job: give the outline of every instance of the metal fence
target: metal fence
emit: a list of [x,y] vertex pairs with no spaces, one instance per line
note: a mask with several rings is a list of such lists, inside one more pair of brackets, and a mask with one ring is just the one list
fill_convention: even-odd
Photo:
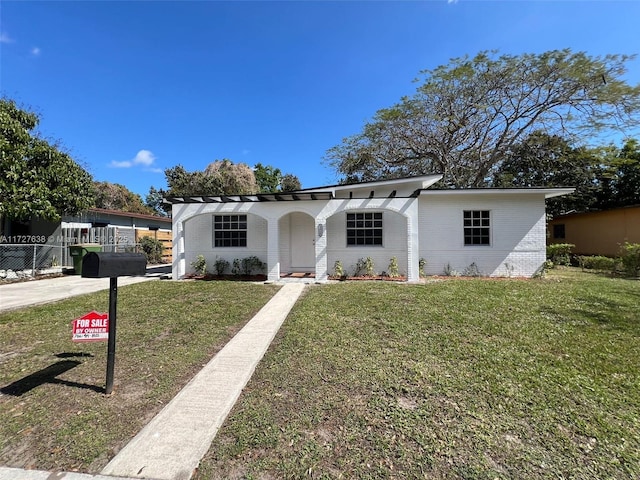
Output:
[[[31,278],[43,274],[61,273],[64,268],[73,268],[73,258],[69,253],[69,248],[65,245],[21,244],[0,244],[0,280],[17,280],[23,278]],[[102,245],[102,252],[127,252],[142,253],[142,248],[137,244],[128,244],[110,245]]]
[[33,277],[38,274],[49,273],[54,273],[61,270],[63,266],[63,259],[65,256],[64,247],[53,245],[31,244],[0,244],[0,279],[5,279],[10,280],[28,277]]

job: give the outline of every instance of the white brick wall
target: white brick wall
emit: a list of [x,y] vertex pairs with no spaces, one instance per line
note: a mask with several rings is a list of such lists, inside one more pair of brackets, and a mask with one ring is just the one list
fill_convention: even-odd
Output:
[[[383,246],[346,246],[346,211],[339,212],[327,219],[327,263],[329,274],[333,274],[335,261],[340,260],[347,274],[353,274],[358,259],[370,257],[374,260],[376,273],[388,272],[390,260],[394,255],[397,259],[400,274],[407,275],[407,225],[406,218],[400,214],[387,210],[365,210],[369,211],[383,211]],[[348,210],[352,212],[365,211],[360,209]]]
[[227,260],[231,266],[234,259],[241,259],[256,255],[262,262],[267,262],[267,220],[256,215],[247,214],[247,247],[222,247],[214,248],[213,243],[213,214],[208,213],[193,217],[185,222],[185,253],[186,273],[193,273],[192,263],[200,253],[205,257],[209,272],[214,273],[214,264],[217,258]]
[[[431,275],[442,274],[447,264],[453,269],[461,273],[472,263],[476,263],[482,274],[496,276],[532,276],[544,264],[546,244],[544,195],[533,193],[529,195],[489,194],[475,195],[438,192],[438,194],[425,194],[420,197],[420,211],[419,215],[420,227],[420,257],[427,259],[426,272]],[[491,246],[465,246],[463,234],[463,210],[489,210],[491,214]]]

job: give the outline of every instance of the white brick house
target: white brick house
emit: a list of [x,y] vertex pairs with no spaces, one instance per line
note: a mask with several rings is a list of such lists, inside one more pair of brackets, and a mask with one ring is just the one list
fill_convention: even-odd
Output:
[[482,275],[501,276],[533,276],[545,261],[546,234],[545,227],[545,198],[572,193],[570,188],[432,190],[427,188],[440,180],[441,174],[401,179],[321,187],[286,193],[226,196],[177,197],[167,199],[173,206],[173,279],[180,279],[193,270],[190,265],[201,253],[211,267],[219,257],[228,261],[256,256],[266,263],[268,280],[278,280],[284,273],[303,272],[315,274],[316,281],[323,282],[333,273],[334,264],[338,259],[348,272],[360,258],[372,257],[378,272],[387,271],[391,257],[396,257],[400,272],[410,281],[419,280],[419,259],[426,259],[426,274],[441,274],[447,266],[461,273],[474,262]]

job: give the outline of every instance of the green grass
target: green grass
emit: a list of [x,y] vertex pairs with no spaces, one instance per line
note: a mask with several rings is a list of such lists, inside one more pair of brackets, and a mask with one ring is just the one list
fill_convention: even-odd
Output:
[[[274,294],[278,287],[234,282],[146,282],[119,288],[115,383],[113,396],[104,395],[106,360],[106,343],[72,343],[71,338],[71,321],[94,309],[103,312],[108,311],[108,291],[86,295],[47,305],[24,309],[0,315],[0,461],[0,465],[33,468],[98,472],[186,383]],[[25,379],[41,371],[39,378]]]
[[201,464],[197,478],[309,478],[628,479],[640,478],[640,282],[561,270],[542,280],[448,280],[420,285],[355,282],[313,287],[297,304]]

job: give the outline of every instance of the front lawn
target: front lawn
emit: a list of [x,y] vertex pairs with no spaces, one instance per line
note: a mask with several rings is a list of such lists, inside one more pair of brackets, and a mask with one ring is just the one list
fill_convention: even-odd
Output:
[[76,297],[57,303],[0,314],[0,465],[55,470],[78,470],[82,472],[98,472],[274,294],[278,287],[245,283],[211,282],[161,282],[155,281],[119,288],[115,383],[114,395],[105,396],[106,343],[71,343],[71,321],[94,309],[105,313],[108,309],[108,291]]
[[297,304],[201,464],[197,478],[411,478],[518,479],[523,478],[640,479],[640,282],[561,270],[542,280],[474,280],[452,279],[420,285],[354,282],[312,287]]

